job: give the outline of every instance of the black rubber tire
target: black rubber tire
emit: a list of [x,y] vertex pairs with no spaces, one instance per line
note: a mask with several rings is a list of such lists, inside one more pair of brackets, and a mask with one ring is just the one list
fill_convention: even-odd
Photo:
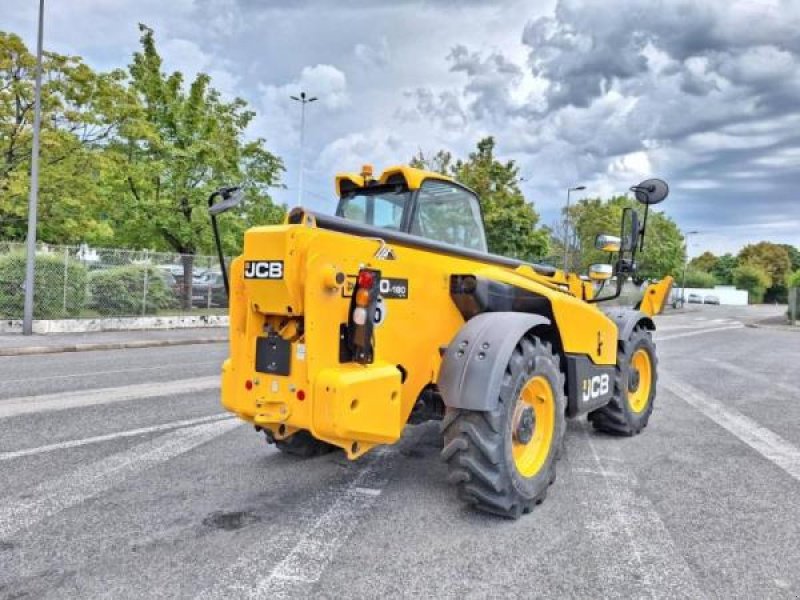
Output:
[[[653,410],[657,384],[657,362],[656,351],[651,332],[640,326],[636,326],[628,339],[618,343],[618,352],[617,363],[614,380],[614,393],[610,402],[605,406],[589,413],[588,418],[594,427],[600,431],[614,435],[631,436],[640,433],[642,429],[646,427]],[[635,413],[630,407],[628,400],[628,382],[631,360],[635,352],[640,349],[644,349],[649,355],[652,367],[652,383],[647,405],[642,413]]]
[[300,430],[287,438],[282,440],[275,440],[275,445],[281,452],[295,456],[306,458],[310,458],[327,454],[337,449],[337,447],[326,442],[318,440],[305,430]]
[[[564,377],[559,368],[559,360],[548,343],[532,335],[521,339],[515,348],[508,363],[497,409],[493,411],[477,411],[448,408],[441,426],[444,442],[441,454],[448,466],[448,481],[456,486],[461,499],[480,510],[515,519],[531,510],[545,499],[549,485],[555,480],[555,463],[561,452],[566,426],[565,414]],[[512,454],[512,420],[517,399],[524,384],[537,374],[545,377],[553,391],[555,415],[554,432],[550,450],[544,464],[535,475],[526,478],[517,471]]]

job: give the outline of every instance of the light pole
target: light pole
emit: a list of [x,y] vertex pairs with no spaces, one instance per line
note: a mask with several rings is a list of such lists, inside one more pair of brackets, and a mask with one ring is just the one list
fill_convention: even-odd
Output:
[[570,195],[572,191],[581,191],[586,189],[586,187],[581,185],[582,186],[570,187],[567,191],[567,198],[564,225],[564,257],[563,270],[566,272],[568,268],[569,248],[570,244],[569,236],[570,222],[569,214],[570,202]]
[[682,280],[681,289],[681,308],[683,308],[685,304],[685,284],[687,267],[689,259],[689,236],[699,234],[700,232],[696,230],[692,230],[685,233],[686,255],[683,268]]
[[40,0],[39,7],[37,50],[35,81],[34,117],[32,141],[31,172],[28,214],[26,255],[26,268],[23,315],[23,335],[31,335],[33,331],[34,288],[36,239],[37,235],[37,218],[40,134],[41,124],[41,91],[42,69],[43,39],[44,0]]
[[307,97],[306,92],[301,92],[299,96],[290,96],[291,99],[301,103],[300,139],[300,165],[298,179],[298,199],[302,204],[303,190],[304,168],[304,138],[305,116],[305,110],[306,104],[311,103],[317,100],[317,97]]

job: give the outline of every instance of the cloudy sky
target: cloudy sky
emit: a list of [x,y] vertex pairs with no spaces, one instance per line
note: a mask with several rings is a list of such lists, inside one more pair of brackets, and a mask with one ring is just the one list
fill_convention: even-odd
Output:
[[[338,170],[354,170],[367,161],[379,168],[405,161],[418,150],[431,154],[441,147],[465,155],[482,135],[495,135],[501,157],[515,159],[521,168],[523,190],[549,225],[557,219],[568,185],[587,185],[586,195],[618,194],[645,177],[658,176],[669,180],[673,193],[662,207],[686,230],[700,230],[690,250],[737,251],[742,244],[764,239],[800,245],[800,0],[526,0],[391,0],[47,0],[46,47],[82,56],[98,70],[126,65],[138,42],[137,21],[154,27],[167,68],[210,73],[220,91],[246,98],[259,113],[251,134],[265,137],[269,148],[285,158],[287,191],[275,194],[279,200],[295,205],[299,155],[299,108],[288,96],[302,90],[319,97],[306,114],[306,206],[328,211],[333,209],[332,174]],[[1,0],[0,29],[18,32],[34,47],[37,3],[32,0]]]

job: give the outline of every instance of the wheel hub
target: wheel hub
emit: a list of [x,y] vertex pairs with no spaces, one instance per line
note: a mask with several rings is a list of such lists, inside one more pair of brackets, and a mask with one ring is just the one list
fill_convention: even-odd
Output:
[[526,406],[522,410],[519,417],[517,426],[514,434],[517,442],[523,444],[529,443],[533,437],[536,424],[536,418],[534,410],[530,406]]
[[638,369],[632,367],[629,377],[628,384],[628,388],[630,392],[635,392],[638,390],[640,383],[640,374]]

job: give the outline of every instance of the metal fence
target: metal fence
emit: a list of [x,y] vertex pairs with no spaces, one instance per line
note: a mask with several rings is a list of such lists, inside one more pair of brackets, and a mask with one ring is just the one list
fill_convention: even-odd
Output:
[[[190,315],[218,315],[227,313],[227,300],[218,259],[211,256],[191,255],[77,246],[56,246],[42,245],[37,248],[34,300],[34,319],[47,319]],[[0,319],[21,319],[23,311],[26,251],[23,243],[0,242]]]

